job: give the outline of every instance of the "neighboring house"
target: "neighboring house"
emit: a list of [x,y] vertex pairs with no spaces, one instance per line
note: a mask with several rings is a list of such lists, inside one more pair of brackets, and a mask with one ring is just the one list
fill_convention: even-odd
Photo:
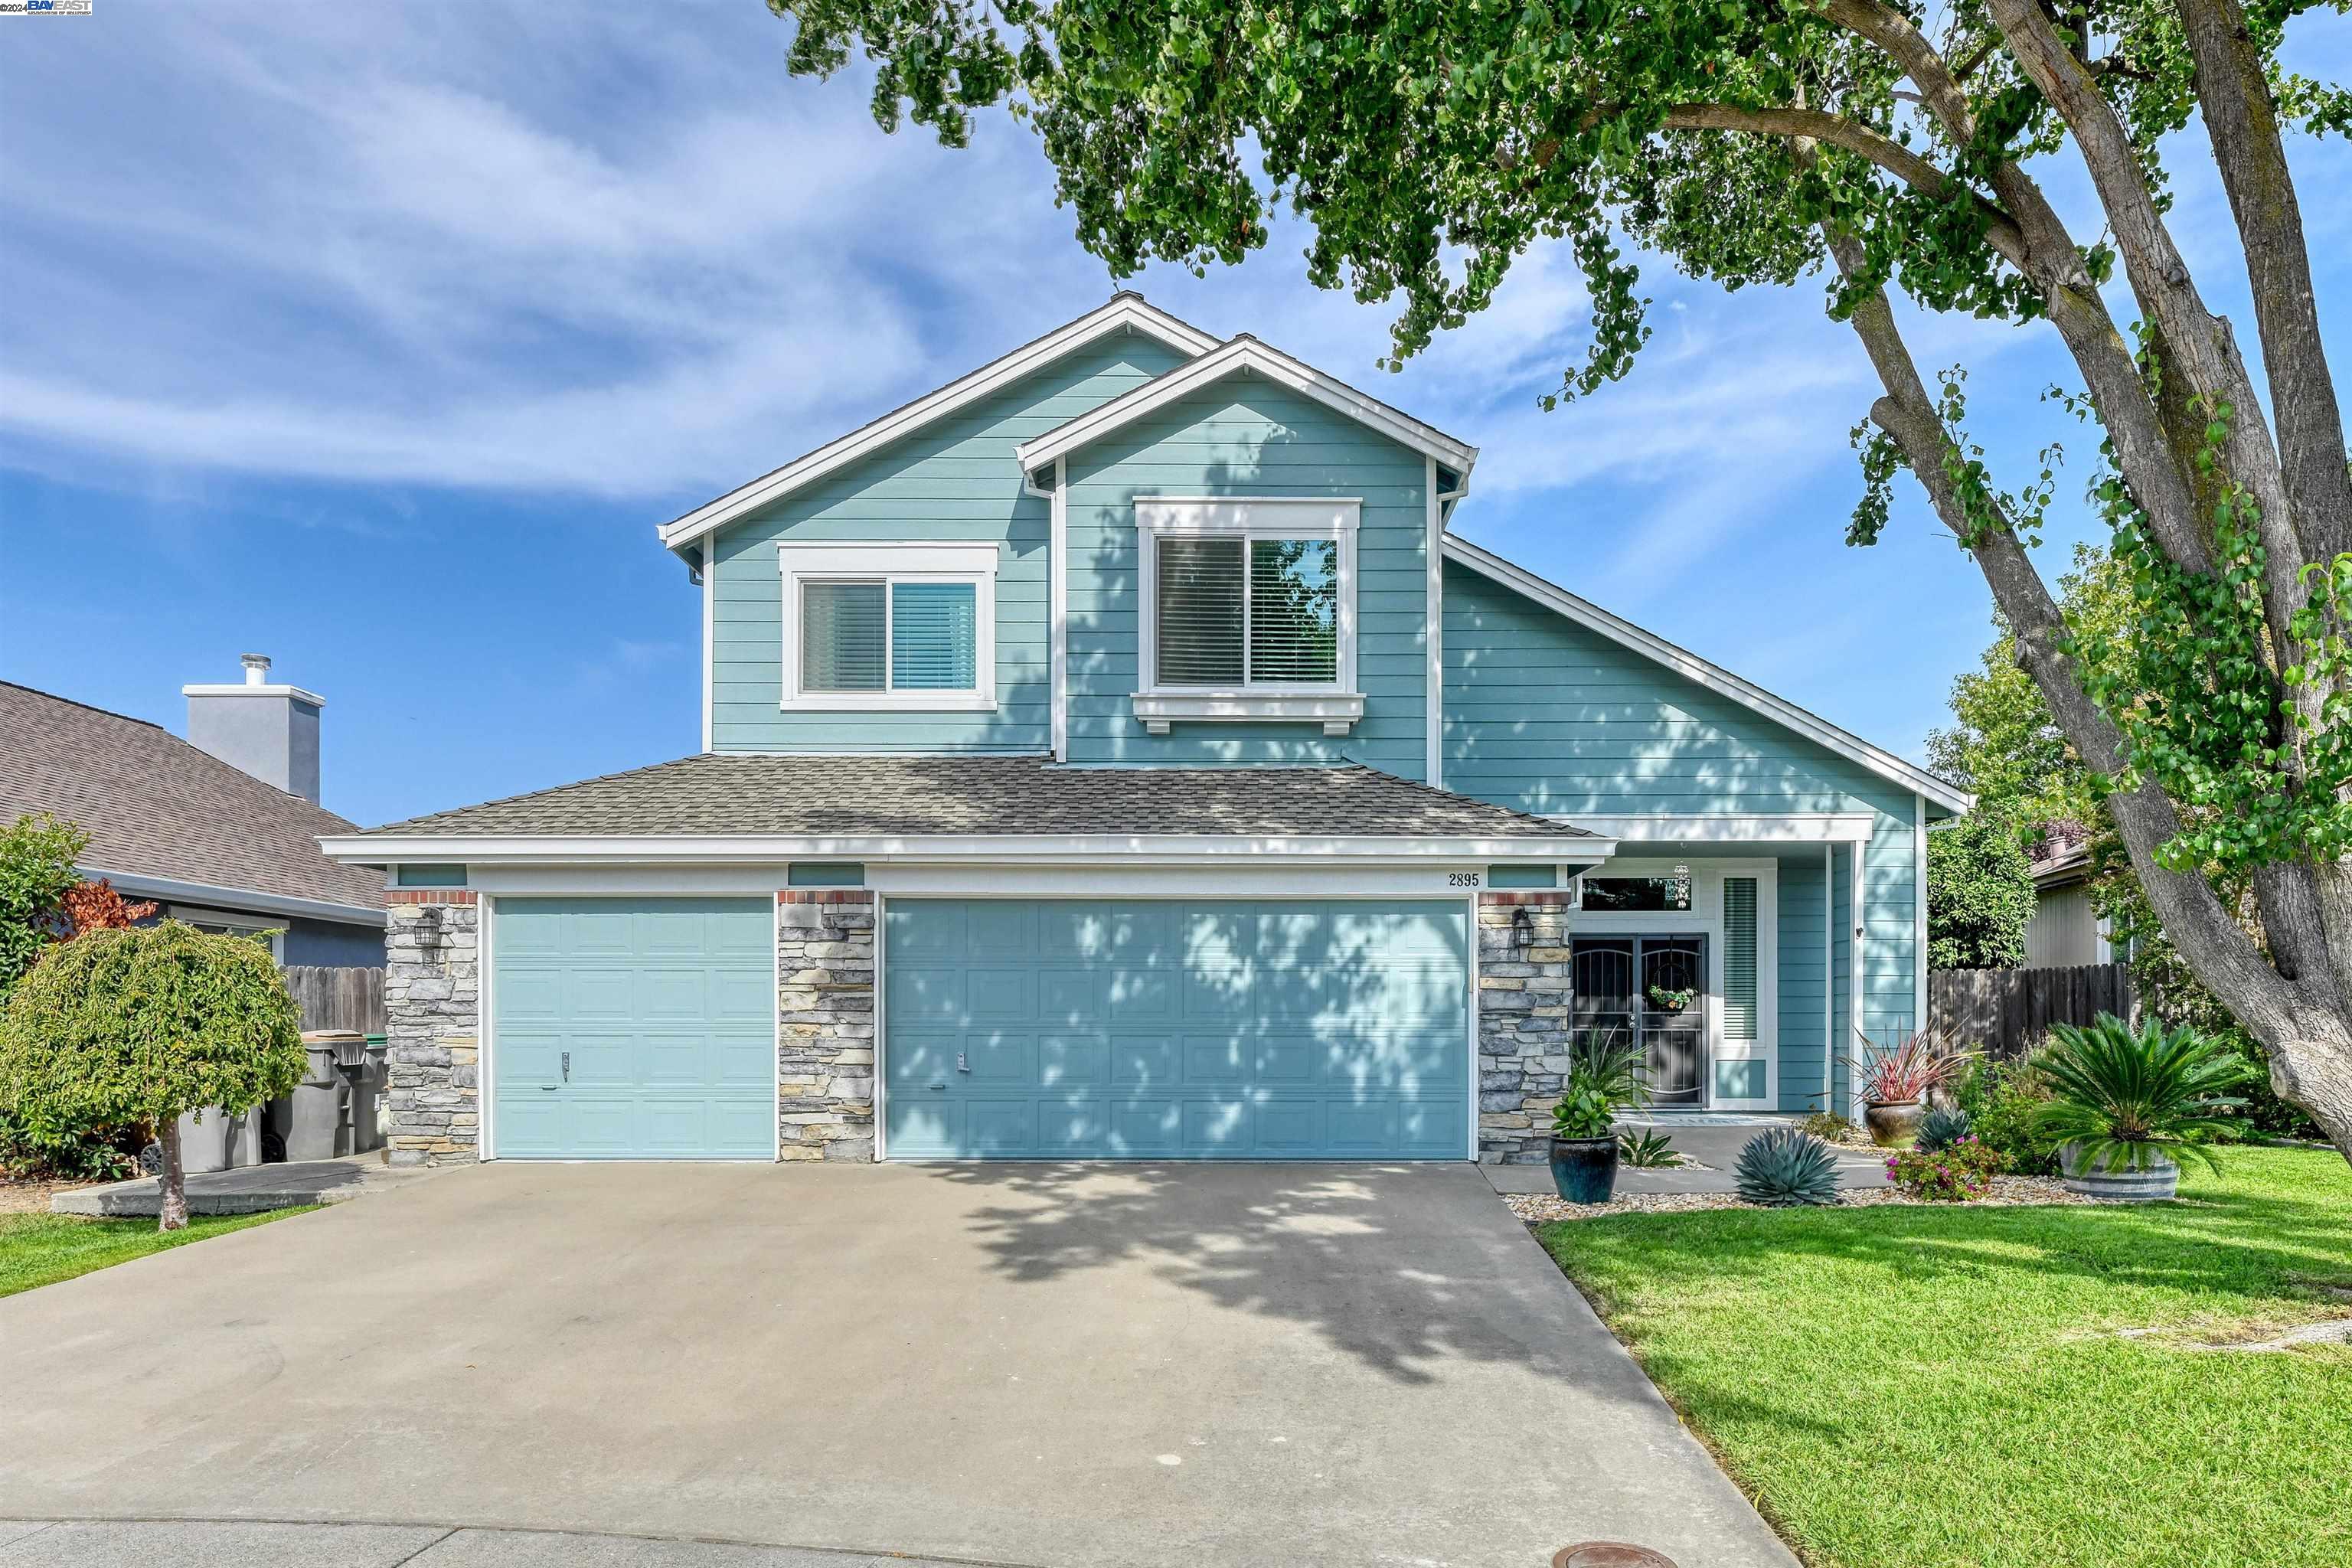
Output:
[[189,741],[159,726],[17,685],[0,682],[0,821],[42,811],[78,825],[89,837],[79,868],[86,878],[109,879],[127,899],[156,901],[159,912],[209,930],[250,934],[268,942],[281,963],[380,967],[383,961],[383,879],[321,855],[319,837],[352,831],[352,824],[318,805],[320,698],[300,689],[266,682],[267,659],[247,655],[246,683],[187,686]]
[[2044,825],[2043,836],[2030,850],[2037,902],[2024,931],[2025,968],[2063,967],[2126,962],[2130,954],[2109,940],[2108,922],[2094,909],[2089,894],[2092,863],[2086,831],[2078,823],[2054,822]]
[[1609,1027],[1642,1042],[1665,1109],[1758,1113],[1816,1108],[1861,1035],[1890,1040],[1925,1019],[1923,827],[1968,804],[1944,782],[1451,533],[1475,449],[1245,335],[1222,342],[1125,293],[1084,317],[661,528],[703,595],[702,754],[330,840],[330,853],[393,869],[390,1005],[396,1157],[931,1157],[1538,1159],[1571,1031]]

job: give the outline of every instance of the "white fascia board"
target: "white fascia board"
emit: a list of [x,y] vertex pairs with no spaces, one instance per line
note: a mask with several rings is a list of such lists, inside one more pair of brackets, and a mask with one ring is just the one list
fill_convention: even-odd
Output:
[[184,697],[228,698],[289,698],[315,707],[324,707],[323,697],[301,688],[285,684],[253,684],[240,683],[201,683],[184,685],[182,690]]
[[477,865],[770,863],[813,858],[951,863],[1085,864],[1112,856],[1126,863],[1194,863],[1234,858],[1279,858],[1308,862],[1360,861],[1414,863],[1443,859],[1599,863],[1614,852],[1615,841],[1598,836],[1420,837],[1327,836],[1297,837],[1214,835],[1010,835],[837,837],[689,836],[562,837],[415,836],[322,838],[322,850],[331,858],[364,864],[432,863]]
[[1403,414],[1285,353],[1244,334],[1207,353],[1020,446],[1015,451],[1025,472],[1039,468],[1225,376],[1254,373],[1328,406],[1453,469],[1464,486],[1477,457],[1477,449]]
[[382,927],[386,921],[382,907],[352,905],[153,876],[104,867],[83,865],[76,868],[86,879],[107,879],[121,893],[144,899],[161,899],[232,910],[253,910],[344,923]]
[[749,512],[799,489],[933,421],[947,416],[1062,356],[1113,332],[1139,331],[1186,354],[1200,355],[1215,348],[1220,340],[1149,304],[1139,295],[1122,292],[1107,304],[992,362],[658,528],[661,543],[674,552]]
[[1760,714],[1881,776],[1949,810],[1963,813],[1972,808],[1975,797],[1919,767],[1894,755],[1696,655],[1685,650],[1496,555],[1449,533],[1443,543],[1446,557],[1495,580],[1696,682]]
[[1597,815],[1567,813],[1546,816],[1617,839],[1629,850],[1643,842],[1807,844],[1865,841],[1874,832],[1874,817],[1870,814]]

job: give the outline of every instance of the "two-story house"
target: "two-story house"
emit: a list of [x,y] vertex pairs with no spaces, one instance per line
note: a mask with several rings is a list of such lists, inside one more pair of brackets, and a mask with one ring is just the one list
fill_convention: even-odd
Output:
[[1757,1113],[1845,1104],[1844,1056],[1924,1021],[1924,830],[1967,802],[1941,780],[1461,539],[1450,526],[1472,485],[1475,449],[1246,335],[1223,342],[1127,295],[662,527],[702,596],[702,752],[682,760],[328,840],[337,857],[389,869],[394,1141],[399,1158],[1537,1159],[1571,1036],[1605,1027],[1642,1043],[1662,1111]]

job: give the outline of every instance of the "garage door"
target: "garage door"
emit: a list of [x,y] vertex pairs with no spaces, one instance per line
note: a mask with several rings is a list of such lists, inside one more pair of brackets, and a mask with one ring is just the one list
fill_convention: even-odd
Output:
[[884,967],[887,1152],[894,1157],[1278,1159],[1465,1158],[1469,1128],[1466,913],[1460,902],[889,900]]
[[493,915],[492,1142],[499,1157],[620,1158],[773,1158],[774,1136],[773,911],[765,899],[499,899]]

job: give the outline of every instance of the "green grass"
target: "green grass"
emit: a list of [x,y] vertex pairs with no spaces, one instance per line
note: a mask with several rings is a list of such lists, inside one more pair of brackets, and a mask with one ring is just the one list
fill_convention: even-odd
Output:
[[0,1215],[0,1297],[13,1295],[153,1253],[312,1209],[306,1207],[241,1215],[201,1215],[193,1217],[184,1230],[160,1234],[153,1219],[108,1219],[47,1214]]
[[2352,1170],[2332,1152],[2225,1150],[2225,1175],[2188,1173],[2179,1204],[2137,1207],[1891,1207],[1636,1215],[1544,1226],[1539,1237],[1691,1424],[1807,1562],[1839,1568],[2343,1568],[2352,1552],[2352,1345],[2231,1354],[2190,1347],[2351,1313],[2352,1257]]

